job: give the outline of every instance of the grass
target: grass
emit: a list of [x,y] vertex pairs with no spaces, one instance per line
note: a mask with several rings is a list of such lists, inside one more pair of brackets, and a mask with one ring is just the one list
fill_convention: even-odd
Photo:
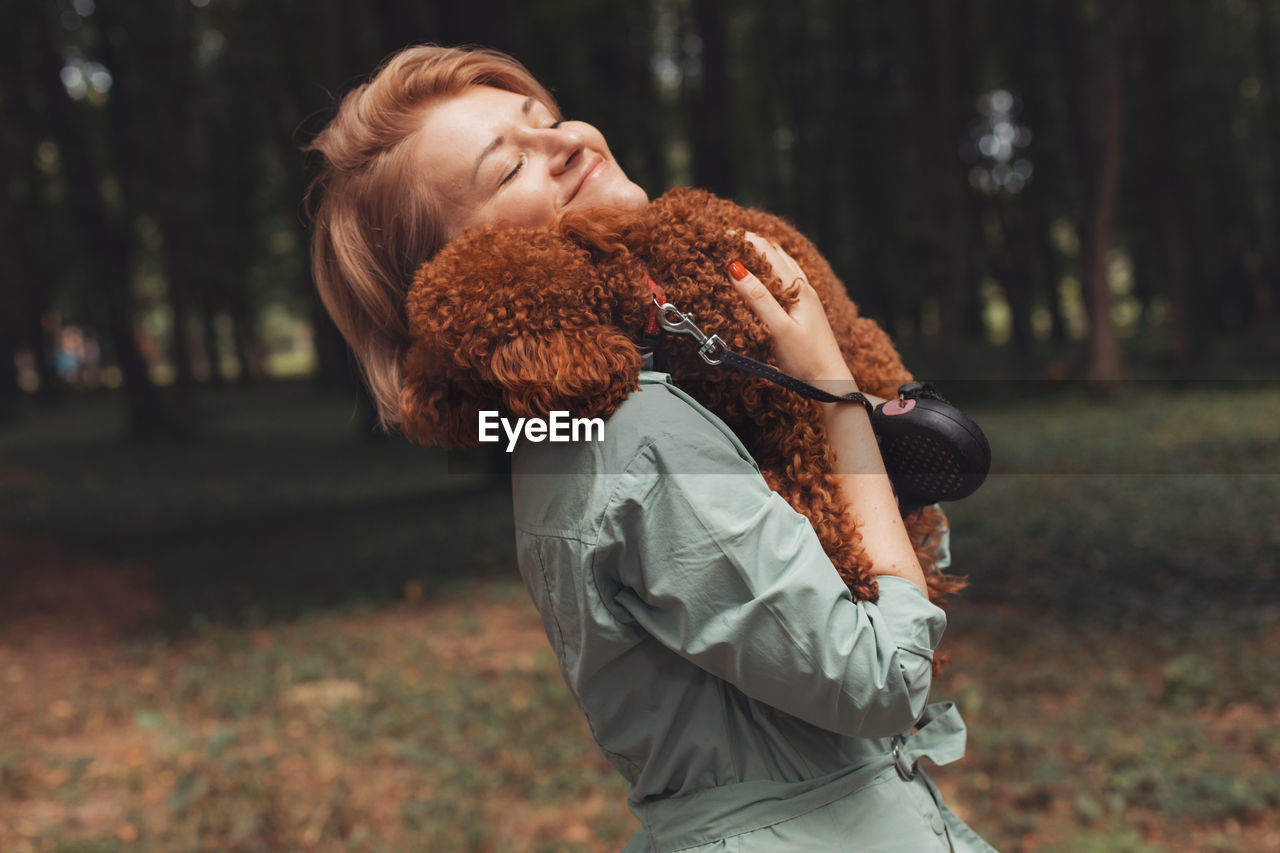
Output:
[[[346,400],[289,384],[205,394],[205,435],[188,443],[135,443],[118,439],[113,400],[83,397],[0,435],[0,551],[13,555],[0,581],[0,850],[211,851],[303,850],[590,851],[619,849],[638,826],[624,807],[625,787],[593,746],[511,567],[510,499],[489,477],[453,474],[443,455],[401,444],[359,441]],[[968,757],[933,773],[954,807],[1003,851],[1280,851],[1280,604],[1274,592],[1280,543],[1280,392],[1262,383],[1188,391],[1145,385],[1119,399],[1095,400],[1078,395],[976,400],[970,407],[995,447],[996,469],[977,496],[949,507],[957,567],[972,579],[943,643],[956,662],[935,684],[935,698],[957,700],[971,728]]]
[[1237,837],[1238,850],[1264,850],[1280,843],[1274,820],[1280,812],[1280,787],[1273,769],[1280,750],[1276,651],[1280,649],[1280,611],[1266,607],[1226,624],[1203,620],[1170,632],[1139,620],[1107,630],[1044,617],[1029,621],[1021,608],[969,604],[953,616],[951,647],[958,664],[935,685],[935,695],[959,702],[970,728],[969,755],[961,764],[939,769],[935,775],[968,817],[1004,849],[1086,850],[1205,850],[1212,836]]
[[[139,638],[106,654],[80,647],[75,662],[41,649],[0,655],[13,687],[0,704],[9,737],[0,758],[0,848],[8,851],[85,849],[171,851],[600,849],[601,843],[620,847],[632,830],[620,781],[599,756],[563,685],[521,588],[506,580],[439,603],[307,617],[250,630],[230,625],[209,625],[181,639]],[[520,847],[521,839],[545,846]]]
[[993,473],[974,498],[947,506],[961,568],[971,570],[977,598],[1031,606],[1074,618],[1099,618],[1113,623],[1136,614],[1144,619],[1228,618],[1232,609],[1272,599],[1280,555],[1280,390],[1274,383],[1225,384],[1178,391],[1144,382],[1119,398],[1066,397],[976,404],[971,412],[987,433],[993,448]]
[[[60,655],[34,649],[0,651],[0,676],[8,681],[0,711],[8,736],[0,755],[0,849],[29,850],[605,851],[619,849],[637,826],[624,807],[625,787],[594,748],[519,585],[509,579],[453,591],[432,602],[306,616],[255,628],[210,624],[179,639],[145,635],[110,649],[82,648]],[[1280,796],[1273,768],[1280,755],[1274,667],[1280,653],[1280,615],[1271,612],[1227,635],[1208,624],[1152,641],[1141,625],[1081,634],[1071,625],[1030,619],[1008,606],[969,605],[954,612],[948,646],[958,663],[935,685],[935,698],[958,701],[970,724],[970,753],[961,763],[932,771],[953,806],[1003,850],[1267,850],[1280,840],[1273,830]]]
[[489,477],[456,473],[444,454],[390,441],[360,441],[348,403],[338,396],[316,394],[306,384],[281,384],[205,395],[204,433],[195,441],[141,442],[119,438],[114,400],[98,395],[59,411],[41,413],[22,428],[0,435],[0,451],[8,460],[0,486],[3,521],[13,530],[56,537],[111,557],[136,559],[153,568],[164,591],[170,627],[179,628],[202,619],[262,620],[295,615],[317,606],[395,600],[409,582],[430,589],[467,579],[506,573],[511,566],[509,493]]

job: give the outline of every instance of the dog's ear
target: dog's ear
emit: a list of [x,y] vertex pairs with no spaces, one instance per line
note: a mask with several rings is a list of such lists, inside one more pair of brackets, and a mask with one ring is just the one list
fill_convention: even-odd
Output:
[[452,371],[447,369],[447,361],[438,347],[414,345],[401,364],[404,376],[399,402],[400,406],[401,430],[408,439],[422,444],[449,447],[475,445],[479,443],[478,420],[480,411],[500,409],[499,396],[491,389],[476,381],[451,375]]
[[448,405],[445,385],[429,353],[414,345],[402,361],[401,368],[403,378],[399,400],[400,429],[409,440],[427,445],[448,445]]
[[579,417],[608,417],[637,386],[642,359],[636,344],[615,327],[603,324],[567,325],[563,328],[545,330],[516,337],[498,344],[489,363],[494,383],[501,391],[506,410],[517,417],[546,417],[550,412],[560,410]]
[[617,287],[584,249],[550,230],[488,228],[461,235],[420,268],[406,302],[412,344],[403,361],[402,425],[407,436],[418,442],[476,444],[479,410],[492,408],[520,417],[543,417],[559,409],[577,416],[608,416],[636,386],[642,360],[637,347],[616,325]]

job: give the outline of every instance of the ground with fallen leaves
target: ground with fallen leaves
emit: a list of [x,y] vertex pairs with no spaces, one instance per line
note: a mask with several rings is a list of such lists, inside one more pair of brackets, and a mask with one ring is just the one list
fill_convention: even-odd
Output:
[[[0,845],[4,851],[403,851],[606,851],[619,849],[639,826],[624,806],[625,787],[596,750],[559,676],[536,614],[514,580],[477,585],[429,602],[410,584],[401,604],[336,612],[251,627],[207,626],[176,637],[147,629],[159,605],[144,565],[105,560],[51,541],[0,533],[0,549],[22,569],[0,606]],[[968,605],[953,612],[946,646],[957,663],[936,683],[935,698],[958,700],[971,728],[968,758],[932,772],[955,810],[1004,851],[1280,851],[1280,719],[1272,660],[1280,657],[1280,621],[1273,611],[1230,633],[1197,626],[1180,635],[1145,636],[1133,630],[1079,632],[1062,621],[1031,619],[1007,607]]]

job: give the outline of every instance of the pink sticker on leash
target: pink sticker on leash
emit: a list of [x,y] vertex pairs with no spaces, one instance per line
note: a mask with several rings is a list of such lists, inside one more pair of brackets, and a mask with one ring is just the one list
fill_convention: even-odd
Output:
[[910,411],[915,407],[916,403],[915,399],[897,399],[888,401],[884,404],[881,411],[885,414],[890,416],[903,414]]

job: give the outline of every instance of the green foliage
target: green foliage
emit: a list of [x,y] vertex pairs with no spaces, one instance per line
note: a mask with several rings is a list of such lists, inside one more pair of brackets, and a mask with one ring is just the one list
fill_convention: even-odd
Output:
[[[801,8],[770,2],[544,0],[337,6],[288,0],[269,5],[224,0],[151,9],[99,3],[9,4],[0,15],[4,79],[12,81],[0,110],[5,128],[0,215],[10,287],[0,301],[0,355],[47,353],[62,322],[95,332],[108,362],[121,366],[136,393],[124,397],[132,428],[161,428],[147,366],[173,374],[182,388],[201,384],[204,364],[252,375],[261,364],[307,365],[310,352],[271,353],[299,324],[315,328],[318,373],[337,382],[347,359],[332,327],[320,319],[307,269],[307,232],[300,206],[317,159],[300,152],[344,95],[390,53],[410,43],[483,44],[514,52],[548,85],[570,115],[602,127],[620,163],[655,196],[677,181],[704,180],[718,191],[789,217],[817,242],[864,309],[904,341],[944,352],[934,363],[949,368],[956,348],[1008,336],[991,366],[1013,362],[1040,375],[1083,375],[1088,352],[1079,297],[1062,299],[1063,284],[1085,278],[1100,159],[1110,153],[1118,162],[1114,222],[1103,222],[1100,235],[1120,270],[1103,290],[1124,306],[1121,345],[1136,375],[1155,365],[1182,375],[1239,375],[1242,370],[1275,372],[1277,305],[1280,91],[1273,55],[1280,19],[1272,2],[1181,3],[1159,15],[1099,2],[915,4],[809,0]],[[978,106],[996,90],[1009,93],[1008,132],[1027,129],[1012,165],[982,151],[984,131],[997,131]],[[1104,137],[1105,95],[1118,95],[1124,132]],[[0,387],[0,414],[16,412],[17,379],[8,370]],[[1031,177],[999,189],[988,179],[1020,161]],[[1124,45],[1117,81],[1102,79],[1110,44]],[[38,358],[46,393],[59,382]],[[146,353],[137,352],[137,326],[148,331]]]

